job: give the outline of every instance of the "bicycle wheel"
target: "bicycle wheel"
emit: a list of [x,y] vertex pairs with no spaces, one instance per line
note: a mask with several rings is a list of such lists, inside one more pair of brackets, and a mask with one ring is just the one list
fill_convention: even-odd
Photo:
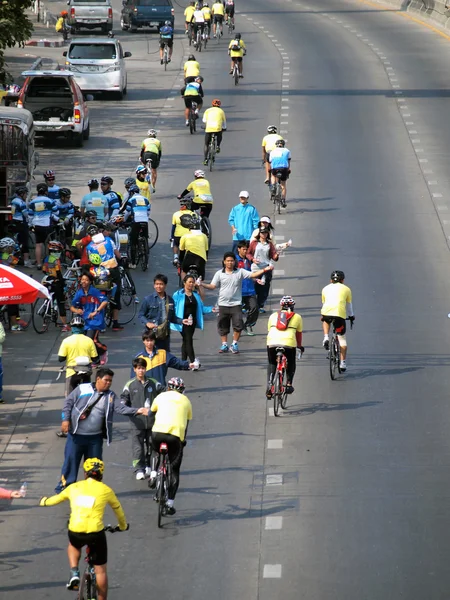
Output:
[[167,68],[168,60],[167,46],[165,46],[164,53],[164,69],[166,72]]
[[234,81],[235,85],[238,85],[239,81],[239,70],[236,62],[234,68],[233,73]]
[[193,111],[191,108],[189,115],[189,125],[190,133],[193,134],[196,130],[195,117],[193,113]]
[[337,334],[335,338],[336,358],[336,364],[338,372],[341,373],[340,360],[340,345],[338,337],[337,338]]
[[86,567],[86,569],[81,578],[79,592],[78,590],[77,600],[88,600],[90,596],[89,597],[90,589],[90,575],[88,572],[88,567]]
[[[137,304],[133,301],[128,305],[123,305],[119,313],[119,322],[124,325],[130,323],[134,318],[136,314],[137,310]],[[112,310],[111,312],[111,324],[112,322]],[[108,328],[110,325],[110,323],[107,323]]]
[[210,221],[208,217],[204,216],[203,216],[201,220],[201,229],[203,233],[207,236],[208,240],[208,251],[210,251],[212,246],[212,230]]
[[150,218],[148,224],[148,248],[149,250],[154,247],[158,239],[159,234],[159,230],[157,225],[155,221],[154,220]]
[[112,323],[112,311],[110,302],[109,301],[105,309],[105,321],[106,325],[108,328],[111,327]]
[[128,274],[124,273],[121,278],[121,301],[125,306],[129,306],[133,300],[133,287],[129,279]]
[[51,301],[47,299],[37,299],[33,305],[32,312],[32,321],[33,327],[38,334],[42,334],[48,331],[49,326],[52,320],[51,311]]
[[212,171],[215,160],[216,146],[216,139],[217,138],[213,137],[209,145],[208,162],[209,166],[209,170]]
[[287,378],[287,374],[285,369],[283,372],[282,389],[280,403],[282,409],[286,409],[287,405],[287,396],[288,396],[286,392]]
[[25,330],[29,327],[32,317],[32,304],[23,304],[19,305],[19,319],[24,323],[26,323],[26,325],[22,324],[22,328]]
[[335,338],[333,334],[330,341],[329,360],[330,377],[333,381],[335,379],[336,363],[336,349]]
[[274,416],[278,416],[279,414],[279,409],[281,397],[281,377],[277,370],[275,375],[274,392],[273,396],[273,400]]
[[140,237],[138,242],[140,263],[142,271],[146,271],[148,267],[149,253],[148,244],[148,240],[144,237]]
[[158,528],[162,528],[162,517],[164,512],[165,504],[165,476],[164,472],[165,464],[161,465],[161,466],[159,471],[157,475],[157,491],[158,513]]

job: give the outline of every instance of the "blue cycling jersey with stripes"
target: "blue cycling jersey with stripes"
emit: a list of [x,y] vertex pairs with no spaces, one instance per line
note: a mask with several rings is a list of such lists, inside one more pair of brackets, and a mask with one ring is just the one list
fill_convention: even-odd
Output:
[[57,221],[59,214],[55,201],[46,196],[38,196],[29,203],[29,212],[33,221],[34,226],[49,227],[53,221]]
[[28,212],[27,204],[21,197],[15,196],[11,202],[11,209],[13,220],[17,221],[22,222],[26,221],[26,216],[27,218]]
[[132,215],[134,222],[143,222],[148,223],[151,207],[149,200],[145,197],[139,194],[135,194],[128,201],[126,207],[126,211]]
[[58,208],[59,212],[59,218],[61,219],[65,219],[68,217],[73,217],[74,213],[74,206],[72,202],[71,201],[67,202],[63,202],[59,199],[58,198],[55,202]]

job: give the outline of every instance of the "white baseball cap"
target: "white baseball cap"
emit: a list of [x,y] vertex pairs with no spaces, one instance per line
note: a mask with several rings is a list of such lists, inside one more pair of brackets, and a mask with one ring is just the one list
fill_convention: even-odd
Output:
[[265,216],[263,216],[262,218],[261,216],[260,222],[268,223],[271,224],[271,219],[269,217]]
[[249,193],[246,191],[241,191],[239,194],[239,198],[242,198],[243,197],[248,199],[249,197]]

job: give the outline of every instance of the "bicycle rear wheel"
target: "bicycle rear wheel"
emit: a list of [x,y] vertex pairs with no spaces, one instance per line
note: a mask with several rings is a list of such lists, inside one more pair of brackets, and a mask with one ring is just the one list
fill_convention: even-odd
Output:
[[282,389],[280,403],[282,409],[286,409],[287,405],[287,396],[288,396],[286,391],[287,379],[287,374],[285,369],[283,372],[283,374]]
[[282,385],[280,373],[276,372],[275,376],[274,391],[273,398],[274,416],[278,416],[279,414],[279,410],[281,398],[281,383]]
[[158,480],[157,483],[158,497],[157,495],[158,511],[158,518],[157,520],[158,524],[158,528],[162,528],[162,517],[164,512],[165,504],[165,491],[166,479],[165,475],[163,471],[165,465],[162,465],[159,472],[157,476]]
[[208,253],[211,249],[212,245],[212,230],[211,223],[208,217],[204,216],[203,216],[201,220],[201,229],[203,233],[207,236],[208,240]]
[[19,306],[19,319],[23,322],[22,327],[25,331],[29,326],[32,319],[32,304],[22,304],[20,305]]
[[336,337],[332,336],[330,341],[329,360],[330,376],[333,381],[335,379],[336,365],[336,349],[335,338]]
[[164,52],[164,69],[165,71],[167,70],[168,58],[167,47],[166,45]]
[[154,247],[158,239],[159,234],[159,230],[157,225],[155,221],[154,220],[150,218],[148,224],[148,248],[149,250]]
[[124,273],[121,278],[121,301],[125,306],[129,306],[133,299],[133,287],[129,279],[128,274]]
[[233,74],[234,80],[235,85],[238,85],[239,81],[239,70],[237,64],[235,63]]
[[216,140],[214,136],[210,142],[209,149],[208,161],[209,165],[209,170],[212,171],[215,160],[216,148]]
[[146,237],[140,237],[138,241],[138,245],[139,251],[138,255],[139,257],[142,271],[146,271],[148,267],[149,254],[148,241]]
[[37,299],[33,305],[32,320],[33,327],[38,334],[42,334],[48,331],[49,326],[52,320],[51,313],[51,301],[47,299]]
[[189,125],[190,133],[193,134],[196,130],[195,117],[193,113],[193,111],[191,108],[189,115]]
[[[137,306],[134,301],[127,305],[123,304],[119,314],[119,322],[124,325],[130,323],[134,318],[136,314],[137,310]],[[112,309],[110,312],[109,322],[107,321],[108,328],[112,322]]]

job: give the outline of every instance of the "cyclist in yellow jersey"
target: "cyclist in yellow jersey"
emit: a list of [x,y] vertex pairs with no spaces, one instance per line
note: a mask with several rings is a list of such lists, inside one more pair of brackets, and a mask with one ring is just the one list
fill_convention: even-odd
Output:
[[201,9],[204,15],[206,27],[205,26],[205,31],[208,38],[210,38],[211,34],[211,29],[212,11],[210,7],[208,2],[203,2],[203,6],[202,9]]
[[243,57],[246,53],[246,47],[244,42],[241,38],[241,34],[236,32],[234,39],[230,41],[228,49],[228,53],[231,58],[230,74],[232,74],[235,62],[237,62],[239,71],[239,77],[243,79]]
[[216,133],[217,143],[216,153],[220,153],[220,149],[222,140],[222,132],[227,130],[226,117],[225,113],[221,108],[221,101],[218,99],[212,99],[212,107],[206,110],[203,115],[203,122],[205,126],[204,153],[204,159],[203,164],[207,166],[208,147],[211,141],[212,133]]
[[192,418],[192,406],[188,397],[184,395],[185,385],[181,378],[175,377],[170,379],[167,386],[168,390],[158,395],[151,405],[151,412],[155,414],[155,420],[152,430],[152,444],[154,452],[152,454],[152,470],[148,486],[153,489],[156,484],[157,467],[159,459],[158,455],[161,443],[166,443],[168,450],[168,454],[172,469],[172,479],[168,494],[168,500],[165,508],[166,514],[175,515],[174,501],[179,484],[180,470],[183,457],[183,450],[186,443],[185,439],[189,422]]
[[214,39],[216,36],[217,28],[217,24],[219,24],[221,34],[223,37],[223,23],[225,11],[224,5],[221,0],[217,0],[212,4],[213,26],[213,33]]
[[103,519],[105,508],[109,504],[114,511],[118,520],[120,531],[128,530],[127,522],[122,507],[113,490],[102,482],[104,467],[103,461],[97,458],[88,458],[84,463],[85,480],[73,483],[59,494],[49,497],[41,497],[40,506],[53,506],[65,501],[70,500],[71,511],[68,529],[69,544],[68,549],[68,556],[70,568],[70,576],[66,587],[70,590],[78,590],[80,583],[79,563],[82,549],[85,545],[89,546],[95,569],[98,592],[98,600],[106,600],[108,587],[107,570],[107,545]]
[[277,132],[277,127],[270,125],[267,129],[268,134],[264,136],[262,142],[262,160],[264,164],[266,177],[264,183],[269,185],[270,179],[270,163],[269,159],[270,153],[275,147],[276,141],[284,139]]
[[191,210],[192,200],[182,198],[180,201],[180,209],[173,214],[172,219],[171,240],[173,243],[173,264],[177,267],[179,260],[179,245],[181,237],[189,232],[189,229],[181,225],[181,217],[184,215],[194,216],[196,214]]
[[353,323],[355,319],[353,311],[351,289],[344,284],[345,275],[343,271],[336,270],[331,273],[330,279],[331,283],[323,288],[322,293],[322,307],[321,311],[324,337],[323,342],[324,347],[328,352],[329,346],[329,334],[330,324],[334,321],[340,345],[340,371],[345,372],[347,367],[346,362],[347,349],[346,332],[346,319],[348,314],[350,322]]
[[213,197],[212,195],[209,181],[205,178],[205,174],[203,170],[197,170],[193,173],[195,178],[179,196],[178,194],[178,199],[182,199],[190,192],[192,192],[194,196],[192,203],[192,210],[200,209],[200,215],[203,216],[209,217],[213,206]]
[[275,375],[277,362],[276,357],[276,349],[280,347],[284,348],[287,361],[287,378],[286,393],[289,394],[293,393],[294,389],[292,384],[296,368],[296,347],[303,353],[305,348],[302,345],[302,317],[294,312],[295,302],[291,296],[283,296],[280,301],[281,310],[274,313],[269,317],[268,326],[267,346],[268,358],[268,381],[266,393],[266,398],[271,398],[273,394],[274,375]]
[[140,161],[146,166],[148,161],[150,162],[151,170],[151,184],[152,188],[151,192],[155,194],[155,190],[157,178],[157,170],[159,166],[162,155],[162,143],[157,137],[157,131],[154,129],[149,129],[147,133],[148,137],[143,140],[141,147]]
[[196,61],[195,56],[191,54],[188,58],[184,65],[185,84],[189,83],[195,80],[200,74],[200,64]]
[[189,229],[189,232],[181,237],[180,242],[180,260],[182,272],[182,279],[189,272],[194,265],[199,277],[205,280],[205,272],[208,250],[208,237],[201,231],[200,220],[197,214],[193,216],[185,215],[181,217],[181,224],[185,227]]
[[151,202],[150,178],[148,174],[147,168],[140,164],[136,169],[136,184],[139,188],[140,194],[146,198]]
[[185,34],[188,35],[189,31],[189,26],[191,22],[193,14],[194,14],[195,10],[195,2],[191,1],[189,5],[185,10],[184,12],[185,20]]

